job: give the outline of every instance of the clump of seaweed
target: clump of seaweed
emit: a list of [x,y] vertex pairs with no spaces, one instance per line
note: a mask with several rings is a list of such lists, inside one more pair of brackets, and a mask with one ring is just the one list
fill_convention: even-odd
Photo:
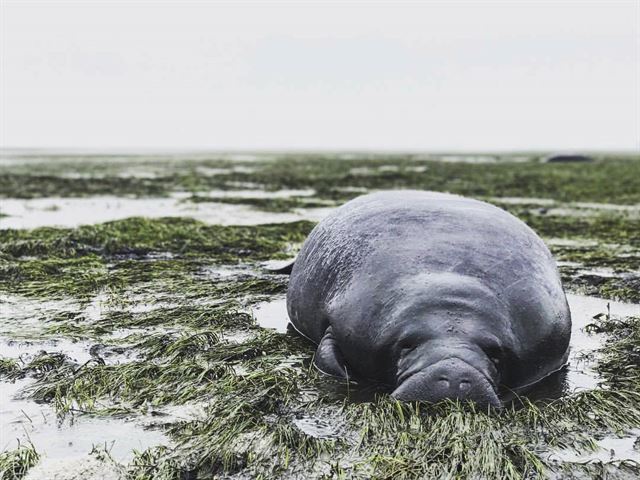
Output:
[[20,366],[17,360],[12,358],[0,357],[0,379],[5,378],[13,378],[17,375],[20,370]]
[[609,315],[602,315],[597,321],[587,326],[588,330],[595,333],[607,333],[608,341],[605,348],[601,352],[598,367],[600,372],[604,374],[613,388],[628,388],[636,392],[640,391],[640,316],[634,317],[613,317]]
[[141,452],[136,451],[133,459],[128,466],[128,474],[126,478],[133,480],[176,480],[193,479],[197,478],[197,471],[189,470],[181,467],[181,462],[170,455],[170,449],[165,446],[157,446]]
[[304,221],[282,224],[247,226],[229,226],[207,225],[196,220],[181,218],[150,219],[136,217],[95,225],[82,226],[74,229],[62,229],[45,227],[32,230],[0,230],[0,244],[4,255],[13,258],[39,256],[70,258],[92,255],[141,257],[153,252],[186,256],[203,256],[220,261],[261,260],[276,258],[289,243],[302,241],[314,225]]
[[16,449],[0,452],[0,480],[19,480],[23,478],[31,467],[38,463],[40,456],[32,444],[21,444]]
[[[212,297],[217,297],[215,290],[224,289],[223,282],[208,280],[198,273],[207,265],[241,262],[253,262],[275,258],[285,258],[291,255],[288,250],[292,244],[301,242],[313,226],[309,222],[243,227],[226,227],[206,225],[198,221],[172,218],[155,220],[133,218],[120,221],[71,229],[0,230],[0,249],[4,252],[0,262],[0,290],[19,295],[54,298],[76,297],[87,301],[100,292],[122,293],[133,285],[143,285],[146,292],[155,282],[172,283],[170,290]],[[246,280],[245,288],[238,289],[234,284],[234,291],[262,290],[264,294],[280,292],[282,287],[268,288],[277,280],[259,279]]]

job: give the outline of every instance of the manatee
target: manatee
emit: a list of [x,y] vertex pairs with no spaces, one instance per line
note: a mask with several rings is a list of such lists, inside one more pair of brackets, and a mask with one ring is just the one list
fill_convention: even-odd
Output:
[[567,362],[571,328],[570,312],[554,259],[541,239],[522,221],[494,205],[456,195],[432,192],[402,190],[363,195],[340,206],[311,231],[292,267],[287,294],[287,311],[294,329],[318,345],[313,364],[324,373],[346,379],[369,382],[401,401],[439,401],[446,398],[499,408],[507,392],[517,391],[532,385],[562,368]]

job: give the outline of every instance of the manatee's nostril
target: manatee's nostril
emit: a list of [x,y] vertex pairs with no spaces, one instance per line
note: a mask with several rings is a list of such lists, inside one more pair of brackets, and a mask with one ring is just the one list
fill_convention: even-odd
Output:
[[471,384],[470,382],[466,380],[462,380],[459,384],[459,389],[462,391],[466,391],[470,389],[471,388]]
[[440,377],[438,381],[438,385],[443,388],[449,388],[450,384],[448,378],[444,377]]

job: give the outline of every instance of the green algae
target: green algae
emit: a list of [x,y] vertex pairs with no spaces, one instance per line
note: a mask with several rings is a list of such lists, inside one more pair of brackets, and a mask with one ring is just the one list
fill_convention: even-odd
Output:
[[[305,157],[287,158],[265,163],[263,168],[251,173],[236,173],[220,176],[236,182],[254,182],[272,188],[314,188],[319,191],[333,190],[337,187],[359,187],[371,189],[386,189],[409,188],[449,192],[476,197],[524,197],[549,198],[561,201],[583,201],[628,204],[640,202],[640,193],[635,180],[640,174],[640,162],[635,158],[626,159],[610,158],[587,164],[541,164],[534,158],[528,162],[501,162],[482,164],[424,161],[414,160],[409,156],[397,157],[338,159],[318,157],[311,159]],[[380,168],[392,164],[396,169],[387,170]],[[353,170],[367,168],[364,172]]]
[[20,480],[27,474],[28,470],[36,464],[39,460],[40,456],[31,444],[19,445],[16,449],[10,451],[0,452],[0,480]]
[[31,296],[57,298],[63,298],[69,296],[85,297],[92,294],[104,286],[107,271],[104,264],[97,256],[90,255],[85,257],[68,259],[49,258],[12,261],[4,260],[0,261],[0,290],[12,293]]
[[640,317],[624,317],[620,318],[603,315],[598,320],[587,326],[588,330],[594,333],[606,333],[608,337],[606,345],[602,350],[598,368],[607,378],[612,387],[630,388],[636,391],[640,391],[640,377],[637,372],[640,368],[640,351],[638,347],[640,343]]
[[0,190],[5,198],[20,198],[24,199],[54,197],[83,197],[103,195],[112,195],[146,197],[166,196],[173,183],[173,178],[139,179],[130,179],[118,177],[94,178],[66,178],[54,175],[21,174],[5,173],[0,175]]
[[[170,171],[171,175],[165,174],[150,178],[126,177],[114,170],[118,165],[111,165],[110,174],[92,176],[98,159],[83,167],[86,157],[79,157],[75,162],[54,164],[45,160],[43,164],[49,170],[46,175],[32,173],[41,169],[20,170],[11,166],[0,169],[0,191],[5,198],[38,198],[56,196],[126,195],[139,196],[165,196],[173,192],[202,192],[212,190],[236,189],[238,185],[257,184],[268,190],[314,188],[323,199],[325,192],[335,192],[339,187],[377,189],[411,188],[449,192],[478,197],[525,197],[550,198],[565,202],[582,201],[627,204],[640,203],[640,196],[635,179],[640,176],[640,163],[636,157],[604,156],[591,163],[544,164],[539,162],[539,156],[533,154],[526,162],[510,162],[507,156],[503,161],[499,156],[495,163],[440,162],[409,155],[358,155],[353,158],[342,158],[330,155],[283,155],[277,158],[238,164],[251,167],[251,171],[234,171],[212,175],[202,173],[202,167],[226,168],[230,162],[214,158],[197,160],[186,159],[183,168],[166,161],[155,166],[162,172]],[[56,175],[55,171],[84,171],[88,177],[72,178]],[[123,162],[120,167],[124,172],[131,166]],[[394,169],[384,169],[391,164]]]
[[16,360],[12,358],[0,357],[0,378],[14,378],[18,375],[21,370],[19,364]]
[[573,293],[588,295],[619,301],[634,303],[640,303],[640,274],[636,273],[625,277],[609,276],[604,276],[587,272],[576,272],[571,269],[561,268],[561,276],[563,281]]
[[152,252],[191,256],[205,256],[221,262],[242,260],[263,260],[281,256],[289,243],[302,241],[313,225],[305,221],[282,224],[251,226],[227,226],[207,225],[196,220],[181,218],[171,218],[151,219],[135,217],[128,219],[69,229],[60,229],[45,227],[32,230],[0,230],[0,247],[4,255],[10,255],[15,258],[25,256],[42,256],[71,257],[91,253],[103,255],[144,255]]
[[640,249],[640,218],[635,218],[623,213],[604,212],[585,217],[542,215],[527,211],[517,210],[512,212],[526,223],[540,235],[549,238],[593,239],[603,242],[618,244],[626,244]]
[[[187,304],[153,309],[149,311],[135,312],[126,309],[127,306],[119,302],[116,308],[104,311],[98,319],[91,319],[81,313],[72,313],[70,319],[63,319],[51,318],[43,328],[42,335],[47,336],[63,335],[77,339],[83,338],[90,339],[106,336],[124,330],[132,330],[131,334],[125,338],[128,342],[148,335],[148,330],[157,327],[174,329],[216,327],[233,331],[242,331],[247,330],[254,325],[254,321],[248,312],[244,311],[240,302],[232,300],[233,295],[229,295],[221,304],[191,305]],[[264,294],[264,290],[255,290],[254,294]],[[249,290],[245,286],[244,293]]]
[[[69,229],[0,230],[0,292],[33,300],[67,299],[73,303],[40,311],[37,318],[43,337],[81,339],[93,344],[91,360],[80,365],[54,346],[23,360],[0,358],[1,379],[31,378],[27,394],[36,401],[52,404],[60,415],[145,415],[176,405],[197,403],[204,406],[204,415],[194,419],[158,421],[173,443],[139,452],[127,468],[131,479],[224,478],[505,478],[638,476],[640,469],[634,462],[577,463],[554,458],[554,452],[565,450],[587,452],[594,449],[598,438],[640,427],[640,366],[637,353],[640,319],[601,317],[589,328],[610,339],[597,356],[601,387],[536,404],[524,398],[500,412],[475,411],[473,406],[448,401],[438,405],[401,404],[382,394],[369,403],[357,401],[367,385],[343,384],[318,374],[311,366],[314,347],[301,338],[260,329],[246,307],[285,292],[287,278],[262,271],[259,261],[290,258],[313,226],[312,222],[241,227],[214,226],[183,218],[131,219]],[[322,157],[315,163],[294,155],[250,165],[254,170],[203,176],[197,167],[230,168],[233,164],[213,159],[193,159],[180,168],[165,160],[154,177],[119,182],[119,165],[101,167],[105,158],[86,166],[87,182],[59,182],[56,172],[76,163],[72,158],[51,167],[38,178],[26,170],[11,173],[14,182],[33,182],[27,191],[29,196],[114,194],[167,196],[170,192],[233,188],[228,182],[255,182],[269,188],[314,188],[316,196],[281,199],[232,198],[228,201],[276,212],[342,201],[359,194],[349,188],[427,188],[482,197],[508,196],[553,198],[557,203],[583,201],[638,203],[640,195],[634,181],[640,162],[619,158],[578,165],[545,165],[532,158],[529,162],[484,164],[448,164],[408,157],[378,156],[350,160]],[[590,216],[553,215],[538,206],[501,204],[546,238],[567,240],[549,244],[558,261],[566,290],[638,302],[639,225],[637,216],[617,211],[597,211]],[[113,363],[102,353],[112,347],[131,354],[126,361]],[[319,422],[319,429],[307,429],[301,421]],[[100,304],[99,315],[90,311],[97,298]],[[605,277],[596,272],[604,267],[611,270]],[[221,276],[216,271],[227,268],[233,272]]]
[[126,300],[126,294],[174,292],[185,300],[207,297],[216,298],[231,289],[238,295],[252,293],[272,294],[282,292],[284,287],[281,279],[245,279],[241,285],[208,278],[203,270],[207,266],[241,262],[256,262],[269,259],[291,257],[290,245],[300,243],[313,226],[308,221],[288,224],[241,227],[226,227],[206,225],[193,220],[172,218],[153,220],[134,218],[120,221],[71,229],[0,230],[0,247],[3,253],[0,263],[0,291],[26,296],[53,298],[75,297],[87,301],[99,292],[106,291],[113,297],[121,296],[120,301]]

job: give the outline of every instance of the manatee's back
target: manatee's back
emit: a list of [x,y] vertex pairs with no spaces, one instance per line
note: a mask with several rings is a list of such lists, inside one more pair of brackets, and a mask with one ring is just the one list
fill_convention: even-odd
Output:
[[367,255],[372,249],[373,240],[379,235],[380,226],[372,227],[369,215],[375,211],[377,201],[372,201],[371,194],[350,201],[338,208],[316,226],[305,241],[297,257],[290,276],[287,294],[287,305],[289,318],[298,331],[317,343],[322,337],[328,325],[326,307],[331,298],[349,283]]
[[[429,272],[450,272],[475,277],[485,282],[510,309],[513,317],[519,320],[515,326],[517,336],[542,338],[559,334],[567,337],[570,329],[570,316],[553,258],[540,238],[523,223],[508,213],[492,205],[458,196],[433,192],[407,191],[392,191],[367,195],[348,202],[317,225],[303,245],[292,271],[287,298],[290,320],[299,331],[314,341],[319,341],[330,321],[327,307],[337,297],[357,283],[359,292],[363,291],[362,284],[377,285],[371,292],[372,297],[378,295],[380,282],[390,282],[401,276]],[[371,318],[366,318],[362,325],[371,326]],[[362,298],[361,302],[373,302],[374,298]]]

